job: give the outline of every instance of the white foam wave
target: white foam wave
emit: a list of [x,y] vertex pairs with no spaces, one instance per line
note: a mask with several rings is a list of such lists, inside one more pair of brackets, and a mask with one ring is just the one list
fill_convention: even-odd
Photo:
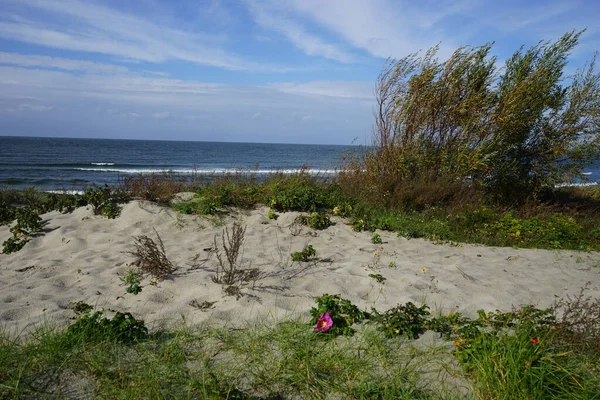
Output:
[[115,165],[115,163],[109,162],[102,162],[98,163],[91,163],[92,165],[103,166],[111,166]]
[[592,175],[592,172],[583,172],[582,174],[587,176]]
[[596,186],[600,184],[596,182],[585,182],[583,183],[564,183],[556,185],[556,187],[583,187]]
[[48,190],[44,191],[47,193],[62,194],[68,194],[73,195],[77,194],[81,195],[85,192],[84,191],[78,190]]
[[277,173],[288,174],[295,174],[304,171],[310,174],[334,174],[338,172],[337,170],[309,169],[310,170],[294,169],[262,169],[254,170],[232,169],[159,169],[130,169],[108,168],[76,168],[76,170],[98,172],[111,172],[129,174],[142,174],[161,173],[184,174],[212,175],[242,173],[243,174],[273,174]]

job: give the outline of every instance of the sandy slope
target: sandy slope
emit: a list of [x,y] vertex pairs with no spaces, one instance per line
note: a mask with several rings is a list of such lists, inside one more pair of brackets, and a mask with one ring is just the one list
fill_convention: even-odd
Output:
[[[307,316],[315,297],[325,293],[340,294],[367,311],[372,305],[381,311],[406,301],[425,302],[435,311],[461,311],[473,316],[478,308],[510,310],[513,305],[532,304],[544,307],[569,294],[576,294],[590,281],[588,295],[600,298],[600,254],[579,252],[441,245],[422,240],[407,240],[389,232],[380,232],[384,245],[373,245],[370,232],[355,232],[341,219],[334,219],[336,224],[322,231],[292,226],[296,213],[283,213],[277,221],[266,219],[267,208],[231,214],[223,219],[223,227],[214,219],[183,215],[151,203],[134,201],[124,206],[121,216],[113,221],[93,215],[90,209],[80,208],[69,214],[53,212],[44,215],[46,234],[32,239],[20,252],[8,255],[0,254],[0,326],[13,330],[28,330],[44,321],[67,323],[74,315],[69,303],[81,301],[107,309],[131,312],[152,327],[184,321],[192,324],[209,320],[219,323],[240,323],[258,316],[282,317],[296,315]],[[212,250],[214,237],[236,220],[247,226],[242,264],[246,268],[258,268],[262,275],[252,287],[243,288],[241,298],[225,295],[221,286],[210,279],[219,263]],[[147,235],[155,240],[154,227],[165,243],[167,255],[179,268],[172,278],[152,285],[149,278],[144,279],[142,292],[137,295],[128,294],[119,278],[134,258],[125,252],[133,250],[133,235]],[[305,263],[291,263],[290,252],[300,250],[307,244],[312,244],[317,252],[317,261]],[[194,302],[217,301],[210,310],[201,310],[191,305]],[[368,274],[381,274],[386,279],[383,284],[375,282]],[[9,237],[8,226],[0,228],[0,242]],[[397,268],[388,267],[392,261]]]

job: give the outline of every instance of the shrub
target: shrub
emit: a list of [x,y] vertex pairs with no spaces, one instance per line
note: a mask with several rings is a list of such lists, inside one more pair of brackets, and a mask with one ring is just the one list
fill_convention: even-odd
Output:
[[223,229],[221,240],[224,256],[219,248],[216,234],[214,238],[214,246],[217,258],[219,262],[219,266],[215,275],[212,279],[217,283],[222,283],[226,285],[234,285],[243,275],[238,261],[244,240],[246,229],[236,222],[232,225],[231,234],[228,228]]
[[316,324],[318,319],[325,313],[329,313],[334,325],[325,333],[333,336],[342,335],[354,335],[354,330],[351,326],[356,323],[368,318],[368,314],[362,312],[353,304],[348,300],[344,299],[339,295],[334,295],[324,294],[316,299],[316,307],[311,308],[310,313],[312,317],[310,325]]
[[309,214],[300,215],[295,219],[302,224],[318,230],[325,229],[333,224],[326,214],[318,212],[313,212]]
[[539,195],[544,188],[582,177],[581,170],[600,157],[600,135],[597,128],[600,123],[600,74],[595,72],[595,58],[582,70],[577,71],[569,80],[562,79],[567,57],[577,44],[582,32],[569,32],[553,43],[541,42],[526,50],[520,49],[507,59],[503,70],[497,71],[496,57],[490,56],[492,44],[476,47],[462,47],[456,50],[447,61],[441,62],[436,58],[438,46],[421,55],[417,53],[387,63],[377,81],[376,95],[377,107],[373,149],[349,164],[346,182],[355,181],[354,186],[373,193],[378,202],[387,196],[394,199],[405,183],[447,181],[463,182],[475,188],[481,186],[495,198],[510,203]]
[[332,207],[332,202],[336,200],[339,188],[335,185],[326,185],[319,183],[317,178],[303,171],[297,174],[285,176],[275,176],[264,182],[267,197],[266,204],[277,211],[316,211],[320,208],[328,208]]
[[400,335],[404,335],[411,339],[418,338],[427,328],[428,317],[430,316],[429,308],[426,304],[420,307],[416,307],[411,301],[403,305],[399,305],[383,313],[379,313],[373,307],[371,317],[371,321],[376,322],[379,330],[383,331],[386,337],[392,337]]
[[374,244],[381,244],[383,243],[382,239],[380,235],[374,232],[371,238],[371,242]]
[[8,224],[9,223],[15,219],[15,214],[16,208],[13,206],[1,200],[0,201],[0,225]]
[[120,277],[120,280],[124,283],[128,285],[126,292],[136,295],[142,291],[141,282],[141,275],[139,271],[134,269],[129,269],[124,276]]
[[127,252],[136,258],[131,265],[138,267],[142,274],[148,274],[159,280],[164,280],[175,271],[175,267],[167,257],[165,252],[164,245],[157,231],[154,229],[159,244],[147,236],[143,235],[139,236],[134,236],[134,241],[135,251]]
[[316,256],[316,251],[313,247],[312,245],[307,245],[303,250],[299,252],[295,252],[291,254],[292,260],[292,261],[299,262],[306,262],[310,260],[311,258]]
[[83,341],[96,343],[106,341],[114,341],[127,344],[146,338],[148,334],[148,330],[145,326],[144,321],[135,319],[131,313],[116,312],[112,319],[106,318],[102,311],[91,312],[90,309],[82,313],[73,324],[69,325],[67,331],[67,335],[73,336]]
[[95,215],[101,215],[113,219],[119,216],[120,210],[118,204],[127,202],[130,198],[126,192],[120,189],[116,189],[106,185],[103,187],[94,187],[83,192],[82,199],[83,203],[91,206]]
[[276,220],[278,219],[279,215],[272,210],[269,210],[267,214],[267,216],[269,219]]
[[171,199],[178,193],[184,191],[186,187],[186,179],[182,176],[178,176],[170,172],[143,174],[127,176],[122,180],[122,188],[133,197],[156,202],[163,204],[168,204]]
[[42,228],[42,220],[37,211],[28,207],[16,208],[14,211],[14,215],[16,219],[16,224],[10,228],[10,232],[14,235],[3,243],[2,252],[4,254],[9,254],[21,250],[29,240],[29,235],[39,232]]

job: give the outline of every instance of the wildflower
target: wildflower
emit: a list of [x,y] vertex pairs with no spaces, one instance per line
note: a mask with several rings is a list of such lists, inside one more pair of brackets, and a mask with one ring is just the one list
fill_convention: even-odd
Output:
[[333,321],[329,313],[325,312],[317,320],[316,326],[314,328],[314,332],[327,332],[332,326],[333,325]]
[[533,338],[529,341],[533,344],[537,344],[538,342],[538,338],[536,337]]
[[276,200],[274,199],[272,199],[270,203],[270,205],[271,207],[277,204]]
[[333,214],[335,215],[339,215],[340,211],[339,206],[338,208],[337,206],[333,208]]

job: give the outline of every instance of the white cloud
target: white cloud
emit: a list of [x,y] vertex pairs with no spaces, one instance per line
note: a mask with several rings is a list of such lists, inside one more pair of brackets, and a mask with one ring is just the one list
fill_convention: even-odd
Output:
[[167,119],[172,117],[172,115],[170,112],[164,111],[162,112],[158,112],[153,114],[152,116],[156,119]]
[[[259,64],[247,60],[232,52],[223,49],[224,38],[220,35],[214,35],[185,31],[156,24],[148,20],[94,3],[65,0],[59,2],[40,0],[6,0],[33,11],[25,18],[7,12],[0,17],[0,37],[6,39],[54,48],[103,54],[128,60],[136,60],[157,63],[169,60],[181,60],[199,64],[234,70],[248,70],[277,72],[281,67],[271,65]],[[52,14],[54,18],[40,17],[45,14]]]
[[369,82],[328,81],[311,81],[313,82],[300,83],[286,82],[269,84],[269,86],[286,93],[290,93],[307,95],[328,96],[335,97],[359,99],[372,101],[374,98],[373,83]]
[[0,64],[9,65],[16,65],[26,67],[32,67],[53,68],[72,71],[83,71],[109,74],[124,73],[129,70],[124,67],[115,65],[99,63],[87,61],[36,55],[24,55],[16,53],[12,53],[0,52]]
[[318,56],[343,63],[350,63],[358,61],[355,56],[336,45],[325,41],[317,36],[310,33],[300,24],[292,20],[275,7],[269,7],[264,3],[259,5],[253,0],[248,0],[247,3],[256,23],[270,30],[276,31],[282,34],[297,47],[310,56]]
[[6,108],[5,111],[13,113],[14,112],[25,112],[29,111],[38,112],[44,112],[53,110],[55,108],[52,106],[38,105],[24,104],[20,104],[15,107]]

